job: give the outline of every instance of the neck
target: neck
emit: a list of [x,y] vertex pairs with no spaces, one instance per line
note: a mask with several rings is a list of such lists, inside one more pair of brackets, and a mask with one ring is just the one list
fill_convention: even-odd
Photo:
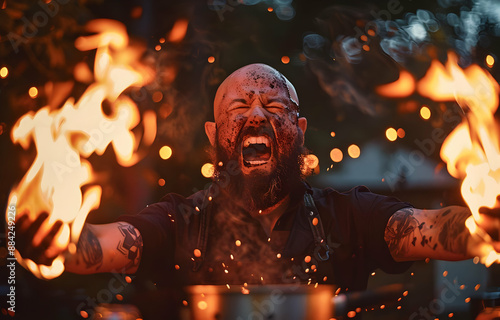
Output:
[[268,237],[270,237],[272,231],[275,225],[278,220],[286,210],[290,201],[288,194],[286,197],[279,201],[274,205],[268,208],[260,210],[257,212],[251,212],[250,214],[261,223],[262,226]]

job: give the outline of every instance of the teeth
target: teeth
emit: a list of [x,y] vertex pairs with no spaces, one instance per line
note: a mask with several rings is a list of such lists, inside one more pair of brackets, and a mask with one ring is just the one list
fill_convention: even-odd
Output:
[[249,163],[251,165],[260,165],[268,162],[264,160],[251,160],[246,162]]
[[251,144],[265,144],[267,148],[268,147],[270,146],[270,143],[268,138],[264,136],[257,136],[259,137],[251,136],[253,137],[248,137],[244,142],[243,146],[246,147],[247,147]]

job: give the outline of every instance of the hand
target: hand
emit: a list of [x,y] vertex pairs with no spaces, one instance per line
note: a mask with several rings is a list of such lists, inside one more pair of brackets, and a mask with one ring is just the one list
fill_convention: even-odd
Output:
[[38,235],[42,226],[48,217],[48,213],[42,212],[34,221],[30,221],[29,214],[24,214],[19,217],[16,222],[16,248],[24,259],[32,259],[35,263],[50,266],[52,262],[63,250],[54,245],[54,241],[60,230],[63,224],[61,221],[56,221],[50,228],[40,241],[35,238],[42,236],[42,234]]
[[[484,207],[480,207],[479,210],[481,221],[478,225],[483,230],[488,233],[494,242],[493,245],[496,251],[500,253],[500,207],[496,206],[498,207],[492,208]],[[497,204],[500,203],[500,194],[497,198]]]

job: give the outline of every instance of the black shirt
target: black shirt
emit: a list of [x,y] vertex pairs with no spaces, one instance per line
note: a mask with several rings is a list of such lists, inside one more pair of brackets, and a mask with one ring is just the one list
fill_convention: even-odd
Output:
[[[357,187],[345,193],[338,192],[330,188],[322,189],[305,187],[292,194],[289,207],[274,226],[270,239],[265,233],[259,222],[243,209],[231,205],[231,201],[220,196],[212,196],[212,190],[200,191],[187,198],[174,194],[168,194],[159,202],[148,206],[138,214],[121,216],[118,220],[130,223],[139,230],[143,238],[144,247],[138,274],[149,278],[160,286],[179,286],[197,284],[262,284],[289,283],[293,281],[334,284],[345,290],[365,290],[369,276],[377,267],[388,273],[404,272],[412,263],[398,263],[392,259],[384,238],[386,224],[393,213],[410,205],[395,198],[372,193],[365,187]],[[322,262],[315,254],[315,243],[303,199],[304,192],[310,192],[320,215],[328,243],[334,249],[329,260]],[[207,231],[206,249],[200,244],[200,234],[205,227]],[[202,258],[197,256],[203,249]],[[198,270],[192,271],[197,266]]]

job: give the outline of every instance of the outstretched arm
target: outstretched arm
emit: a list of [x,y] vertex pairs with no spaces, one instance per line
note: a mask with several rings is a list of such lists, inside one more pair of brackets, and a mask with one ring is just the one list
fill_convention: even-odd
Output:
[[23,258],[31,259],[36,263],[42,265],[51,265],[54,259],[61,254],[65,254],[65,270],[74,273],[84,274],[117,271],[131,273],[136,273],[142,256],[143,243],[141,234],[134,226],[125,222],[119,222],[99,225],[85,224],[76,247],[76,252],[70,253],[66,245],[62,247],[57,244],[57,235],[61,228],[62,222],[58,221],[44,233],[42,228],[48,217],[48,213],[41,213],[34,221],[30,221],[29,216],[26,214],[18,218],[16,231],[18,235],[16,239],[16,248],[21,254]]
[[387,224],[385,232],[385,240],[392,256],[397,261],[405,261],[420,260],[428,258],[443,260],[463,260],[473,258],[471,247],[473,241],[470,235],[469,231],[465,225],[465,220],[472,214],[468,208],[456,206],[451,206],[435,210],[424,210],[412,208],[405,208],[398,211],[392,215]]
[[124,222],[117,222],[109,224],[99,225],[85,224],[79,239],[77,246],[77,250],[75,254],[68,256],[65,263],[66,270],[74,273],[85,274],[103,272],[111,272],[116,270],[120,270],[126,273],[135,273],[139,265],[142,254],[143,244],[141,234],[136,228],[129,224]]

